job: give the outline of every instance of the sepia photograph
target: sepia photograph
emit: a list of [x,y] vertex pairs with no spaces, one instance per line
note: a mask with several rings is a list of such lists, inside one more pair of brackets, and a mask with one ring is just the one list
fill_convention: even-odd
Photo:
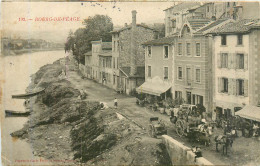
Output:
[[1,166],[54,165],[92,165],[96,166],[119,165],[160,165],[164,166],[179,165],[225,165],[260,166],[260,12],[260,1],[124,1],[38,0],[1,0],[0,5],[1,28],[0,77],[1,141]]

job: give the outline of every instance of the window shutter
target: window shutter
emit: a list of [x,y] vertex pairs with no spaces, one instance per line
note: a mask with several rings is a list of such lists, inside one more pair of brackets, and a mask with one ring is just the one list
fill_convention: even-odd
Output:
[[228,78],[228,94],[231,95],[233,94],[232,79],[230,78]]
[[221,84],[221,80],[222,82],[221,77],[218,77],[218,93],[221,93],[221,86],[222,88]]
[[238,85],[238,81],[236,79],[232,79],[233,89],[233,95],[237,95],[238,93],[237,94],[238,90],[238,88],[237,90],[238,86],[237,83]]
[[247,70],[248,68],[248,54],[244,54],[244,69]]
[[239,62],[240,64],[239,60],[239,57],[236,53],[235,55],[236,63],[236,68],[234,69],[239,69]]
[[220,59],[221,55],[219,52],[217,55],[217,64],[218,68],[221,68],[221,57]]
[[236,69],[236,63],[237,65],[236,58],[236,54],[234,52],[232,55],[232,69]]
[[231,69],[232,67],[232,54],[230,53],[229,52],[227,58],[228,56],[228,69]]
[[248,95],[248,80],[246,78],[244,81],[244,96],[247,97]]

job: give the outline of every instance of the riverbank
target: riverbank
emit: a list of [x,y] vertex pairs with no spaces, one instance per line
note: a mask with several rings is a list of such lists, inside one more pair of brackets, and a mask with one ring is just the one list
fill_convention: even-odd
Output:
[[62,50],[65,48],[47,48],[49,49],[45,48],[47,49],[29,49],[13,50],[2,50],[1,54],[3,55],[1,56],[13,56],[29,53],[39,52],[52,51]]
[[[80,86],[86,86],[85,80],[79,76],[77,67],[74,63],[74,59],[62,59],[51,64],[43,66],[37,73],[32,76],[32,82],[26,90],[37,88],[46,88],[45,93],[31,99],[30,104],[32,112],[26,125],[19,131],[12,133],[12,136],[27,140],[32,146],[35,156],[43,157],[50,161],[55,165],[74,164],[78,164],[82,163],[98,165],[172,165],[170,159],[167,155],[166,149],[160,140],[150,138],[145,131],[127,119],[121,117],[116,113],[121,110],[110,108],[101,111],[98,98],[92,98],[91,92],[88,93],[87,99],[82,100],[78,97]],[[65,69],[65,63],[67,68],[66,76],[61,74],[63,69]],[[74,76],[81,78],[80,80],[75,80]]]

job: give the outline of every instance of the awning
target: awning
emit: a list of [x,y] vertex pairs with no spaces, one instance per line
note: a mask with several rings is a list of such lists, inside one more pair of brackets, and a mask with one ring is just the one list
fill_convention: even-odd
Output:
[[144,83],[139,87],[135,90],[139,93],[143,93],[159,96],[163,93],[167,91],[167,90],[171,88],[171,85],[162,83],[144,82],[146,83]]
[[257,121],[260,122],[260,107],[248,105],[246,106],[242,109],[239,111],[234,114],[244,118]]

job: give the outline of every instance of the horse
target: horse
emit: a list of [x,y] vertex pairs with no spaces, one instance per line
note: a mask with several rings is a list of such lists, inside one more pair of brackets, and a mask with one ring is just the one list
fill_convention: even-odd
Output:
[[219,152],[218,147],[219,143],[221,145],[223,145],[223,155],[226,154],[227,156],[227,150],[229,146],[232,147],[233,141],[233,137],[230,135],[217,135],[219,136],[215,136],[216,150],[218,152]]

